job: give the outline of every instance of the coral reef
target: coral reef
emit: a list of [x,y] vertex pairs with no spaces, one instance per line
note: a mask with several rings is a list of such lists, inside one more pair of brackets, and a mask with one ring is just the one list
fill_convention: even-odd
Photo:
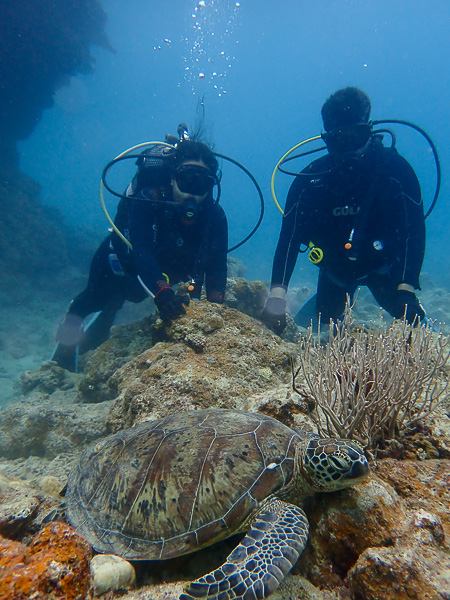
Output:
[[[2,216],[0,223],[0,234],[7,243],[3,244],[0,260],[0,265],[2,272],[2,289],[11,293],[11,287],[19,287],[24,285],[23,275],[26,275],[32,282],[38,281],[40,276],[44,275],[48,278],[48,270],[58,270],[66,263],[68,250],[62,229],[62,220],[52,208],[42,206],[39,202],[40,186],[34,181],[17,170],[0,165],[0,209]],[[48,263],[46,269],[42,268],[42,255],[48,257]],[[55,245],[59,250],[56,254],[54,251]]]
[[156,316],[150,316],[126,326],[117,326],[113,328],[111,337],[94,352],[89,353],[86,357],[81,358],[80,363],[84,371],[84,376],[79,384],[79,390],[85,402],[100,402],[117,397],[117,390],[111,378],[116,370],[146,350],[154,344],[153,333],[153,327],[156,320]]
[[439,379],[450,357],[448,348],[449,338],[443,335],[442,327],[436,332],[432,322],[417,328],[403,320],[395,321],[389,325],[380,317],[378,327],[354,327],[351,307],[347,306],[344,318],[339,325],[330,325],[327,343],[323,346],[309,327],[306,335],[301,339],[299,357],[300,366],[293,374],[294,389],[297,377],[302,370],[311,396],[315,399],[316,419],[320,434],[356,439],[370,450],[382,449],[422,423],[424,419],[449,400],[448,382]]
[[76,600],[80,598],[88,598],[91,591],[91,584],[89,568],[89,562],[92,552],[90,546],[68,525],[56,521],[44,527],[28,546],[2,538],[0,538],[0,597],[4,600],[23,600],[52,598],[52,600]]
[[[174,411],[211,406],[234,407],[266,413],[295,428],[313,429],[313,404],[304,379],[297,377],[297,394],[293,391],[290,358],[298,353],[299,346],[282,340],[255,318],[229,306],[199,301],[190,304],[185,315],[166,326],[154,315],[127,326],[116,327],[110,340],[86,357],[83,374],[64,376],[52,362],[22,376],[23,399],[0,412],[0,469],[10,478],[0,477],[0,533],[4,538],[2,549],[10,565],[21,564],[18,581],[25,585],[30,553],[40,532],[49,532],[42,520],[49,510],[55,509],[72,462],[89,443],[96,442],[111,431]],[[311,526],[308,546],[294,569],[271,598],[275,600],[396,600],[409,598],[443,600],[449,587],[450,490],[448,476],[450,469],[450,409],[447,401],[419,426],[391,444],[389,458],[378,458],[370,478],[362,485],[332,494],[318,494],[304,504]],[[237,541],[229,540],[200,552],[162,563],[135,564],[138,589],[122,593],[123,600],[178,600],[184,581],[192,580],[219,565]],[[261,284],[231,278],[230,302],[254,315],[265,288]],[[39,554],[39,565],[46,565],[42,572],[53,575],[50,591],[56,599],[72,569],[48,547],[49,555]],[[74,559],[82,565],[80,573],[87,577],[84,546],[74,549]],[[11,582],[9,570],[0,571],[0,589]],[[34,593],[40,594],[43,584],[33,579]],[[84,597],[89,597],[91,586],[84,578]],[[448,376],[447,367],[438,374],[444,381]],[[71,541],[73,534],[69,528],[65,533]]]
[[2,2],[0,9],[0,81],[0,162],[4,164],[19,164],[15,146],[16,141],[28,137],[41,118],[43,110],[52,106],[54,92],[69,81],[70,77],[78,73],[91,73],[94,61],[89,49],[91,44],[111,48],[103,31],[106,20],[106,15],[99,0],[81,0],[75,3],[70,0],[43,0],[38,4],[32,0],[17,0],[13,2]]
[[25,458],[31,455],[38,456],[51,460],[61,454],[71,453],[104,436],[109,433],[105,421],[110,403],[106,402],[95,406],[83,405],[57,401],[61,399],[61,392],[54,394],[49,398],[41,394],[36,394],[14,404],[2,411],[0,423],[0,455],[9,459]]
[[[38,3],[33,0],[18,0],[14,2],[1,2],[0,9],[0,210],[2,216],[0,223],[0,235],[3,240],[0,263],[2,298],[7,303],[17,303],[36,285],[50,286],[56,273],[69,265],[73,256],[85,253],[87,244],[78,233],[68,230],[59,211],[42,205],[39,200],[40,186],[20,172],[16,142],[29,136],[41,118],[44,110],[52,105],[55,91],[68,83],[73,75],[92,72],[94,63],[90,50],[91,44],[111,48],[103,30],[107,19],[99,0],[81,0],[75,3],[71,0],[44,0]],[[1,340],[0,347],[8,342]],[[7,333],[2,331],[2,339]]]
[[156,418],[175,411],[212,407],[237,407],[240,400],[268,386],[272,387],[290,379],[290,359],[296,349],[294,345],[281,341],[279,337],[269,331],[262,323],[226,306],[201,301],[192,303],[186,310],[186,314],[166,326],[160,321],[155,325],[154,338],[161,341],[115,372],[109,383],[119,394],[112,407],[109,419],[110,427],[114,431],[149,418]]

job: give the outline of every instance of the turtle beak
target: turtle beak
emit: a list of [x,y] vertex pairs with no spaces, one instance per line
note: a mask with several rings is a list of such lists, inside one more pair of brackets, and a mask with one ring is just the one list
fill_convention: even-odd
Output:
[[352,482],[352,484],[358,483],[366,479],[369,474],[369,465],[367,460],[365,457],[361,457],[360,460],[356,461],[349,472],[345,477],[345,479]]

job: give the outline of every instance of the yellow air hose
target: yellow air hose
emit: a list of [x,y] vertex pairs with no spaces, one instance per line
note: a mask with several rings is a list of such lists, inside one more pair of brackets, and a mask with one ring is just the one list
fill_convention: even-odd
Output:
[[320,135],[318,136],[312,137],[301,142],[297,144],[284,154],[281,158],[277,163],[272,174],[271,181],[271,191],[273,199],[279,211],[284,215],[284,212],[277,200],[275,190],[275,177],[279,167],[282,162],[294,151],[303,145],[322,138]]
[[[132,250],[133,250],[132,246],[128,239],[122,234],[113,221],[108,212],[105,203],[104,198],[103,187],[103,180],[101,180],[100,185],[100,200],[103,211],[109,223],[114,231],[127,246]],[[138,144],[129,148],[114,158],[114,160],[120,159],[126,155],[144,147],[149,147],[157,145],[164,146],[174,149],[176,148],[172,145],[164,142],[158,141],[151,141]]]

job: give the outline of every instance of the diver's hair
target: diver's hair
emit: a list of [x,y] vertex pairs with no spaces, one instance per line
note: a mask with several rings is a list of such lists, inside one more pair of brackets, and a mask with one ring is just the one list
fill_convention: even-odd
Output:
[[175,170],[184,162],[188,160],[199,160],[203,161],[211,173],[211,174],[215,175],[218,169],[218,162],[212,150],[205,143],[191,140],[183,140],[178,143],[174,153],[172,166]]
[[350,86],[339,90],[332,94],[325,102],[322,107],[321,112],[325,131],[329,131],[360,123],[368,123],[371,110],[371,103],[369,97],[363,91],[356,87]]

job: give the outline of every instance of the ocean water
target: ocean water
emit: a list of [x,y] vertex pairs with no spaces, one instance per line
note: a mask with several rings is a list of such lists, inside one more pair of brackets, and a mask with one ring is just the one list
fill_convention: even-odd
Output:
[[[400,0],[396,2],[385,0],[207,0],[198,3],[190,0],[102,0],[107,16],[106,33],[113,50],[91,46],[96,66],[92,74],[73,77],[56,93],[54,105],[46,110],[31,136],[18,144],[21,170],[41,184],[41,202],[59,208],[71,228],[86,232],[93,252],[109,227],[99,203],[100,176],[106,163],[135,144],[162,139],[168,133],[175,134],[179,122],[186,122],[192,131],[199,119],[204,118],[206,143],[248,168],[261,186],[265,202],[265,216],[255,236],[232,254],[246,264],[247,278],[270,282],[273,257],[281,224],[281,215],[272,198],[270,183],[273,170],[280,157],[297,143],[321,133],[320,108],[328,96],[338,89],[352,84],[361,88],[372,98],[372,119],[404,119],[424,128],[437,146],[442,168],[442,186],[438,202],[427,222],[427,249],[423,270],[421,298],[430,303],[432,317],[448,322],[450,277],[448,243],[449,206],[448,202],[449,126],[447,116],[450,5],[444,0]],[[73,296],[83,289],[89,263],[59,275],[59,294],[30,289],[23,302],[12,301],[1,322],[0,404],[18,397],[20,372],[36,368],[51,356],[57,326]],[[255,226],[260,213],[260,200],[254,185],[240,169],[226,161],[220,161],[223,173],[221,202],[228,216],[231,247],[243,239]],[[437,176],[432,153],[422,136],[406,127],[396,126],[397,150],[409,160],[420,179],[426,210],[432,201]],[[314,289],[318,270],[301,254],[291,281],[291,287]],[[119,191],[125,188],[135,171],[134,160],[111,169],[108,181]],[[282,207],[292,178],[278,173],[275,184],[278,201]],[[114,215],[118,199],[104,193],[109,212]],[[303,159],[294,165],[299,171],[309,160]],[[41,254],[43,269],[47,257]]]
[[[449,285],[448,222],[449,218],[447,166],[449,162],[447,103],[449,83],[446,66],[449,53],[448,25],[450,6],[445,0],[400,0],[396,2],[385,0],[244,0],[237,2],[229,0],[168,0],[161,2],[146,0],[102,0],[108,19],[106,31],[115,52],[93,47],[96,61],[94,74],[72,77],[69,86],[57,92],[54,107],[47,110],[32,136],[20,145],[21,168],[42,184],[42,202],[60,207],[69,222],[88,229],[100,241],[108,228],[97,197],[102,167],[117,154],[137,143],[164,139],[165,133],[175,133],[179,121],[193,127],[204,107],[207,141],[214,144],[214,149],[242,163],[256,178],[265,196],[265,217],[256,235],[234,254],[248,266],[248,277],[268,281],[282,218],[270,194],[270,178],[277,160],[296,143],[321,132],[320,108],[327,97],[342,86],[357,85],[371,97],[373,119],[407,119],[427,130],[438,149],[444,175],[439,202],[427,222],[427,252],[423,271],[430,274],[439,285]],[[230,246],[239,241],[255,226],[259,213],[259,199],[253,186],[238,168],[224,162],[222,203],[229,218]],[[435,167],[430,150],[423,137],[405,127],[396,127],[397,148],[411,163],[419,176],[427,208],[432,200],[435,182]],[[301,255],[292,282],[298,284],[315,281],[317,270]],[[134,171],[133,161],[113,174],[113,183],[124,187]],[[276,193],[282,206],[292,178],[277,174]],[[114,214],[117,201],[107,197],[108,209]]]

